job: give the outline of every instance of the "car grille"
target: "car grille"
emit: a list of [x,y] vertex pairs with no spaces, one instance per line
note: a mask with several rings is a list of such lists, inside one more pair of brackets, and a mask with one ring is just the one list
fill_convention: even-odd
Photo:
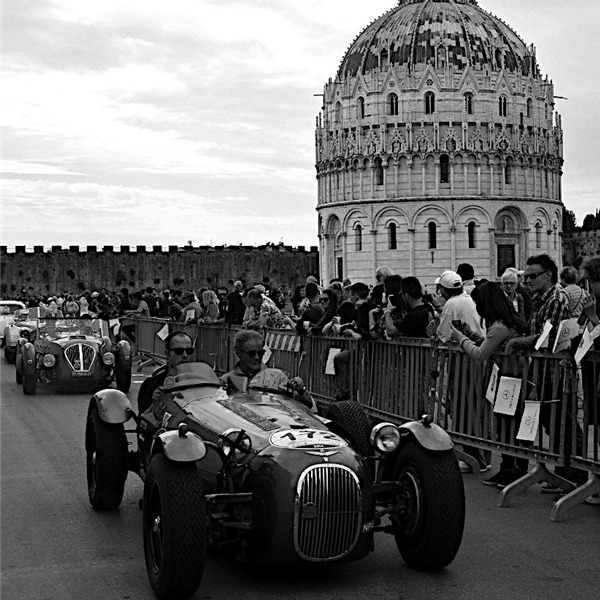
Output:
[[80,343],[71,345],[65,348],[65,356],[73,371],[78,372],[90,371],[96,357],[96,350],[94,347],[87,344]]
[[354,548],[360,532],[362,509],[362,496],[359,481],[355,473],[347,467],[339,465],[314,465],[305,470],[300,477],[297,490],[294,514],[294,541],[296,550],[301,557],[307,560],[321,562],[338,559],[346,555]]

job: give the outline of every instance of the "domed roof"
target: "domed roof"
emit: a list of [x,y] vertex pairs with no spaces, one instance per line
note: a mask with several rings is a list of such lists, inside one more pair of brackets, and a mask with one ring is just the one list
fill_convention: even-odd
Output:
[[520,37],[502,21],[481,9],[475,0],[399,0],[398,5],[374,21],[363,30],[349,47],[338,71],[338,79],[364,74],[380,66],[381,54],[387,52],[386,62],[391,66],[403,66],[411,70],[429,63],[434,64],[438,50],[443,47],[449,66],[462,70],[470,65],[475,69],[503,69],[528,75],[532,68],[536,70],[534,57]]

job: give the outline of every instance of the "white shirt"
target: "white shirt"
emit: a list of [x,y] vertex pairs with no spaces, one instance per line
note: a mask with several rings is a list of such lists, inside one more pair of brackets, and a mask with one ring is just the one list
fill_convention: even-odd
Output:
[[443,342],[448,342],[450,339],[450,327],[451,321],[459,320],[468,325],[472,331],[484,337],[485,335],[485,329],[481,324],[481,318],[476,309],[475,303],[469,295],[464,290],[462,294],[448,298],[440,316],[440,323],[437,330],[437,336]]

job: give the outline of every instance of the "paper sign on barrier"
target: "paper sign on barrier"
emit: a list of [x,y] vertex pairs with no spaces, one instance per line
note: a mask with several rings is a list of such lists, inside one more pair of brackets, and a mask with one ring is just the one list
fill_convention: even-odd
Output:
[[499,381],[494,408],[494,413],[503,414],[510,416],[514,416],[517,407],[521,386],[521,379],[517,378],[501,376]]
[[156,334],[160,339],[164,341],[165,340],[169,333],[169,329],[167,324],[165,324]]
[[535,441],[538,430],[540,410],[541,403],[538,401],[525,401],[525,405],[516,439],[524,441]]
[[109,320],[109,325],[110,329],[112,329],[115,336],[119,333],[120,329],[120,321],[117,319],[113,319]]
[[268,345],[264,344],[263,348],[264,352],[265,352],[263,356],[262,361],[263,364],[267,364],[272,355],[272,351]]
[[553,326],[550,321],[545,321],[543,329],[535,345],[535,350],[539,350],[539,349],[548,347],[549,337],[550,332]]
[[330,348],[329,351],[325,370],[325,374],[330,375],[335,375],[334,365],[333,361],[334,357],[342,350],[339,348]]
[[579,364],[583,358],[592,347],[595,339],[600,336],[600,324],[591,331],[588,330],[587,325],[585,328],[580,342],[574,357],[576,363]]
[[571,345],[571,340],[578,335],[579,331],[577,322],[578,318],[571,318],[560,322],[557,333],[556,338],[552,352],[556,353],[561,351],[570,349]]
[[492,370],[486,393],[486,399],[493,405],[495,400],[498,382],[500,375],[499,367],[494,363]]

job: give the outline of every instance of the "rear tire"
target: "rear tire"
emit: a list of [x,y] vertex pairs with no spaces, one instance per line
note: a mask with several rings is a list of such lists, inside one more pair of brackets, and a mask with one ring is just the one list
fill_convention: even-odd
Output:
[[372,456],[374,452],[373,448],[370,442],[370,436],[371,428],[368,417],[363,408],[356,401],[341,401],[330,405],[326,412],[325,417],[340,425],[342,430],[335,432],[345,437],[358,452],[364,457]]
[[175,599],[186,598],[194,594],[201,583],[206,557],[207,527],[205,501],[201,476],[195,463],[180,463],[171,461],[161,454],[157,454],[152,458],[147,472],[144,489],[143,512],[143,531],[146,566],[151,586],[159,597],[165,599]]
[[450,564],[458,552],[463,535],[465,515],[465,502],[463,481],[457,461],[452,451],[441,453],[427,452],[415,442],[408,442],[399,452],[395,468],[394,480],[398,481],[399,487],[393,498],[394,510],[391,517],[396,543],[401,555],[409,567],[419,570],[439,570]]
[[127,473],[127,441],[123,425],[105,423],[100,417],[97,410],[94,406],[89,412],[86,429],[86,457],[88,492],[90,503],[95,510],[101,511],[116,510],[122,501]]

